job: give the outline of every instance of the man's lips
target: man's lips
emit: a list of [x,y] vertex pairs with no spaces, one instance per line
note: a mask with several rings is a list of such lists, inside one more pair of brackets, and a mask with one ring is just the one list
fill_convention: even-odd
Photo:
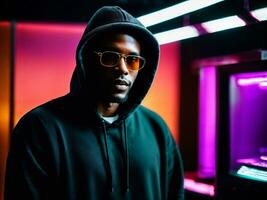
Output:
[[116,89],[116,90],[121,91],[126,91],[129,87],[131,85],[130,82],[124,79],[117,79],[114,81],[114,85]]
[[128,87],[129,85],[130,87],[130,82],[128,80],[122,79],[117,79],[114,81],[114,85],[123,85]]

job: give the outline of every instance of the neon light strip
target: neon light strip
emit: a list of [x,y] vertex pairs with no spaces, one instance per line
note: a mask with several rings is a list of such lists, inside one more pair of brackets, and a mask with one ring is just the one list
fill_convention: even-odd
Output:
[[[263,90],[267,90],[267,81],[263,82],[258,83],[259,88]],[[266,157],[267,157],[267,156],[266,155]]]
[[199,136],[198,142],[199,146],[198,151],[198,176],[202,178],[210,178],[215,176],[215,165],[216,155],[215,151],[216,123],[216,66],[209,66],[207,67],[200,68],[199,94]]
[[225,30],[239,27],[243,26],[247,25],[246,24],[242,19],[237,16],[229,16],[231,17],[227,17],[219,19],[206,22],[200,24],[206,29],[207,32],[212,33]]
[[267,82],[261,82],[260,81],[259,86],[263,87],[267,87]]
[[[267,161],[267,156],[260,156],[260,159],[266,161]],[[265,82],[266,84],[267,87],[267,82]]]
[[[154,34],[160,44],[164,44],[189,38],[196,37],[205,33],[200,34],[194,26],[187,26],[179,28]],[[235,15],[231,16],[206,22],[200,24],[208,33],[212,33],[216,32],[230,29],[245,26],[246,24],[242,19]],[[257,15],[266,16],[267,19],[267,14],[265,14],[266,11],[264,7],[263,9],[259,9],[251,12],[253,12],[257,14]],[[263,19],[263,17],[260,18]]]
[[251,179],[258,180],[262,181],[267,182],[267,171],[259,170],[257,169],[244,166],[240,166],[242,167],[237,171],[237,174],[243,176],[245,178]]
[[214,196],[214,187],[215,186],[211,185],[204,183],[196,182],[195,180],[186,178],[184,180],[184,188],[187,190],[203,194],[211,196]]
[[258,10],[251,11],[252,16],[259,20],[259,21],[263,21],[267,20],[267,6],[266,8],[256,9]]
[[147,27],[166,21],[176,17],[178,17],[200,9],[204,8],[217,3],[224,1],[224,0],[190,0],[183,2],[152,13],[140,17],[137,19]]
[[198,31],[192,26],[185,26],[185,27],[174,29],[167,31],[155,34],[154,35],[158,41],[160,45],[172,42],[179,40],[181,40],[189,38],[196,37],[199,35]]
[[250,85],[262,82],[266,82],[267,81],[267,77],[256,77],[254,78],[242,78],[238,79],[238,85]]

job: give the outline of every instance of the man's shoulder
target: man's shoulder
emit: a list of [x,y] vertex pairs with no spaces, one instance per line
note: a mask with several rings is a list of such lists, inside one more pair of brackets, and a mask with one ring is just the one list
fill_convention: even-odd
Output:
[[159,122],[165,124],[165,122],[163,118],[155,111],[149,108],[142,105],[141,104],[137,110],[138,114],[142,117],[146,117],[148,118]]
[[170,141],[171,137],[172,137],[171,134],[169,127],[163,117],[159,116],[161,115],[151,109],[141,105],[137,110],[136,114],[138,115],[135,117],[139,118],[140,121],[142,121],[142,124],[146,124],[150,126],[155,128],[157,134],[159,134],[162,139],[162,141]]
[[160,117],[161,119],[161,116],[155,111],[143,105],[141,105],[139,106],[137,111],[138,111],[145,114],[155,117]]
[[20,118],[19,122],[31,121],[33,120],[50,117],[51,116],[54,111],[55,113],[57,109],[58,111],[62,106],[63,108],[65,103],[66,105],[67,100],[67,96],[62,96],[57,98],[56,98],[48,101],[33,108],[27,112]]

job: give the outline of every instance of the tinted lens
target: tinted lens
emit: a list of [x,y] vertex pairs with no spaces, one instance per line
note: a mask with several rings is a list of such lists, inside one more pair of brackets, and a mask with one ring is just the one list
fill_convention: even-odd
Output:
[[145,59],[140,56],[132,55],[127,55],[116,52],[110,51],[106,51],[102,53],[100,52],[94,52],[97,53],[100,57],[100,63],[104,66],[109,67],[113,67],[117,65],[120,61],[121,58],[123,58],[129,70],[139,70],[144,67],[145,61]]
[[120,56],[117,54],[113,52],[104,52],[102,55],[101,61],[103,65],[112,67],[117,64],[119,59],[120,59]]
[[126,61],[127,65],[130,70],[138,70],[143,67],[144,61],[143,59],[137,56],[132,55],[128,55],[126,59]]

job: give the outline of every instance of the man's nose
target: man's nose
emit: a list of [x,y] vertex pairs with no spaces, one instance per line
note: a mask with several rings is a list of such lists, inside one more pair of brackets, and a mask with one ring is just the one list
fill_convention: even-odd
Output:
[[123,73],[121,74],[123,74],[127,75],[129,72],[128,67],[127,69],[127,64],[124,57],[121,57],[119,62],[118,63],[117,67],[115,67]]

